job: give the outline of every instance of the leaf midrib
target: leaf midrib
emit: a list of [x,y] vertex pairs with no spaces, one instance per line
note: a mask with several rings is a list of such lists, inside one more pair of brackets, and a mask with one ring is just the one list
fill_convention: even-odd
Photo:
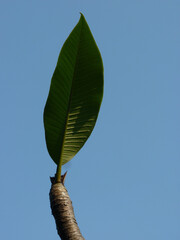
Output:
[[61,148],[59,163],[58,165],[62,165],[62,158],[64,146],[66,133],[68,120],[69,118],[69,112],[71,104],[72,94],[73,90],[73,86],[75,75],[77,71],[77,65],[79,64],[77,64],[79,56],[80,43],[82,30],[83,26],[83,22],[81,19],[82,23],[81,21],[81,26],[79,40],[77,51],[76,57],[75,60],[75,65],[74,70],[73,77],[71,85],[71,89],[69,99],[68,105],[66,118],[65,123],[64,129],[63,132],[63,138]]

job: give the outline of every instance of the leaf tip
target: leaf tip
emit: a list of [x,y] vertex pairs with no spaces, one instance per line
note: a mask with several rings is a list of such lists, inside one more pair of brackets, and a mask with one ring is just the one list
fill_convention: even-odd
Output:
[[80,12],[80,20],[83,19],[81,20],[85,20],[85,18],[82,12]]

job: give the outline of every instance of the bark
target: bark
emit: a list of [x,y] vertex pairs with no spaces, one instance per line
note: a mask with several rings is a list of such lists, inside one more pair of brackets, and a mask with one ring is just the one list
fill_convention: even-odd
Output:
[[72,204],[71,200],[65,187],[64,184],[65,174],[61,179],[61,183],[55,183],[54,178],[51,178],[52,186],[51,185],[50,196],[50,202],[52,213],[55,219],[56,225],[57,230],[58,234],[62,240],[85,240],[81,234],[81,233],[76,221]]

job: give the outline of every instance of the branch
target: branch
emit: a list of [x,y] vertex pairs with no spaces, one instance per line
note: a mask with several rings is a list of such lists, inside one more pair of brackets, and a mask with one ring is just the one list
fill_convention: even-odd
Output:
[[52,185],[51,188],[49,195],[50,195],[50,202],[52,213],[55,219],[56,225],[57,230],[58,234],[62,240],[85,240],[81,234],[80,230],[77,224],[74,214],[74,212],[71,200],[65,187],[64,184],[65,175],[63,175],[61,179],[61,183],[57,183],[55,182],[55,178],[51,178]]

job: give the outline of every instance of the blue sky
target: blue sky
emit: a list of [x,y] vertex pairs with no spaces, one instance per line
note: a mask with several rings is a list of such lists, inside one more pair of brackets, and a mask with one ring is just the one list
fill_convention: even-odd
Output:
[[61,47],[71,31],[78,21],[80,16],[79,12],[83,13],[90,27],[102,55],[104,66],[104,97],[96,126],[91,136],[82,149],[62,171],[68,170],[66,186],[73,202],[76,216],[82,233],[87,240],[93,239],[154,240],[180,240],[180,210],[179,206],[180,200],[180,97],[180,31],[179,27],[180,19],[180,0],[165,0],[93,1],[62,1],[58,0],[50,1],[43,0],[21,1],[1,1],[0,16],[0,26],[1,32],[0,43],[0,75],[1,83],[0,106],[1,111],[0,126],[0,187],[1,191],[0,206],[0,238],[9,240],[58,239],[53,218],[50,211],[48,194],[50,187],[49,177],[54,175],[56,166],[49,156],[46,148],[43,124],[43,111],[49,89],[50,82]]

